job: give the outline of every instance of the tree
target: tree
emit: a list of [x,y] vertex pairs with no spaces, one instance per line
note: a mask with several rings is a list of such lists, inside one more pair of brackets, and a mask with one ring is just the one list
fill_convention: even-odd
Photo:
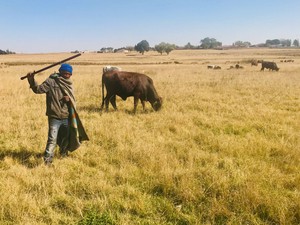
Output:
[[208,49],[220,47],[222,46],[222,43],[217,41],[215,38],[211,38],[207,37],[203,39],[199,42],[202,44],[199,46],[205,49]]
[[169,54],[169,53],[175,49],[177,47],[173,44],[166,43],[165,50],[165,51],[167,54],[168,56]]
[[167,55],[177,47],[173,44],[166,43],[164,42],[159,43],[161,44],[155,45],[155,50],[161,54],[164,52],[168,53],[167,54]]
[[110,47],[103,47],[100,49],[101,50],[97,52],[99,53],[112,53],[114,50],[114,48]]
[[252,44],[251,43],[246,41],[247,42],[240,41],[236,41],[234,44],[234,46],[241,47],[248,47]]
[[296,38],[293,42],[293,46],[298,47],[299,47],[299,40],[297,39]]
[[145,51],[149,51],[150,47],[149,48],[149,43],[145,40],[143,40],[140,42],[136,45],[135,45],[134,49],[140,53],[144,54]]
[[154,47],[156,51],[160,53],[162,56],[162,54],[164,51],[164,44],[166,43],[163,42],[157,45],[154,46],[156,47]]
[[282,46],[286,47],[290,47],[292,42],[291,39],[281,39],[280,42]]
[[196,47],[194,46],[189,42],[183,47],[186,49],[193,49]]
[[134,46],[126,46],[126,49],[129,51],[133,51],[134,50]]
[[15,52],[13,52],[8,49],[5,51],[0,49],[0,54],[15,54]]
[[266,40],[266,45],[270,46],[271,45],[280,45],[281,43],[279,39],[275,39],[271,40],[270,39]]

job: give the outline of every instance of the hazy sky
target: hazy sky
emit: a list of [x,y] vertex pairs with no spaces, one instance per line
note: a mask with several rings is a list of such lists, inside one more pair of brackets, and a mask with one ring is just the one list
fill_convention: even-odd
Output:
[[163,42],[184,46],[189,42],[193,45],[199,45],[201,40],[207,37],[214,38],[226,45],[231,44],[236,41],[248,41],[254,44],[263,43],[268,39],[300,39],[300,0],[161,0],[0,0],[0,49],[13,51],[19,53],[38,53],[79,51],[90,50],[98,50],[104,47],[110,47],[117,48],[135,45],[142,40],[147,40],[151,47]]

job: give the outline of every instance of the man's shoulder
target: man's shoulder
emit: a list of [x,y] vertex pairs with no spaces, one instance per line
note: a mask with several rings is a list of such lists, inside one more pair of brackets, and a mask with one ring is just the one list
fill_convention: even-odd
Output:
[[58,78],[59,76],[59,74],[55,73],[53,74],[51,74],[48,79],[54,79],[54,80]]
[[56,81],[55,82],[56,76],[53,76],[56,74],[52,74],[43,82],[48,84],[51,85],[55,85]]

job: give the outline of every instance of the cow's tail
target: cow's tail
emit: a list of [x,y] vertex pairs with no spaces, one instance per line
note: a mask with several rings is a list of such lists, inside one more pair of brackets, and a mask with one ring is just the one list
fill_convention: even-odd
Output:
[[102,98],[101,111],[103,109],[104,105],[104,99],[105,101],[104,92],[104,87],[105,89],[104,84],[104,72],[102,75]]

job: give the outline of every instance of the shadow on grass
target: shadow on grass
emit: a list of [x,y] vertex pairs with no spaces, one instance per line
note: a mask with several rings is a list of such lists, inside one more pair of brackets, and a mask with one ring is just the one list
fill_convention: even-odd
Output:
[[125,109],[124,112],[131,115],[147,114],[154,113],[154,111],[150,109],[141,110],[137,110],[135,114],[133,110],[129,110]]
[[23,149],[14,151],[5,149],[0,149],[0,160],[5,160],[3,159],[7,157],[11,158],[24,166],[28,168],[34,168],[42,164],[44,162],[40,159],[44,156],[43,155],[42,153],[31,152],[27,150]]
[[80,114],[80,111],[85,111],[91,113],[98,113],[96,112],[100,113],[101,112],[100,109],[100,103],[99,106],[91,105],[85,106],[81,106],[77,107],[77,110]]
[[135,114],[133,110],[123,109],[119,110],[121,109],[116,110],[112,109],[109,109],[107,112],[104,108],[104,110],[101,111],[103,112],[100,111],[101,114],[105,113],[109,113],[122,112],[126,114],[132,115],[135,116],[133,115],[148,114],[156,112],[150,109],[141,110],[137,110]]
[[85,111],[89,113],[99,113],[101,116],[104,113],[112,113],[120,111],[118,112],[123,112],[130,115],[145,114],[154,113],[155,111],[151,109],[139,110],[138,109],[136,113],[133,112],[133,108],[132,110],[124,109],[120,109],[114,110],[113,108],[109,108],[107,112],[105,108],[102,111],[99,103],[99,106],[91,105],[85,106],[81,106],[77,107],[77,111],[78,111],[80,115],[80,111]]

